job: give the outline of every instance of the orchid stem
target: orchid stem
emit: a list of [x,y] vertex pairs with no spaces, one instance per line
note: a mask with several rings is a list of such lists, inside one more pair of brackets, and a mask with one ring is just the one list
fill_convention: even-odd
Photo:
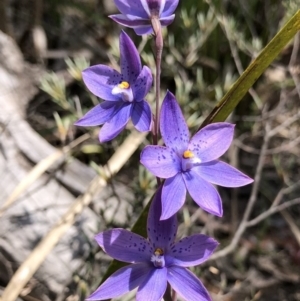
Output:
[[156,105],[154,123],[153,140],[153,144],[156,145],[158,144],[159,136],[159,131],[160,99],[160,81],[161,69],[161,65],[163,46],[163,40],[161,27],[160,20],[156,18],[152,18],[151,21],[153,29],[155,35],[155,39],[156,57],[155,56],[156,64],[155,89],[155,97]]
[[[160,83],[161,69],[161,65],[163,46],[163,40],[160,20],[158,18],[154,17],[151,20],[152,25],[155,36],[155,44],[156,54],[155,58],[156,64],[155,88],[155,114],[154,119],[153,140],[153,145],[158,145],[159,135],[159,129],[160,107]],[[161,183],[161,179],[157,177],[157,186],[159,187]]]

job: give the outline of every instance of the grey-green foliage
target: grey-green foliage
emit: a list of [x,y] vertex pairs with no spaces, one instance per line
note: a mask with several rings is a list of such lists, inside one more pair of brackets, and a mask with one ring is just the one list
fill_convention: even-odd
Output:
[[296,13],[296,12],[300,7],[300,0],[283,0],[282,3],[286,11],[285,15],[283,19],[283,23],[284,22],[291,18],[290,17]]
[[[247,66],[259,53],[269,40],[272,32],[278,32],[278,25],[282,18],[274,14],[268,20],[269,28],[265,28],[261,25],[265,23],[263,17],[268,15],[268,9],[275,11],[282,7],[281,1],[272,1],[271,6],[267,8],[257,1],[246,1],[242,0],[237,2],[208,0],[194,2],[194,6],[191,1],[182,2],[176,14],[176,21],[168,28],[165,40],[164,57],[162,68],[163,87],[176,91],[176,96],[188,119],[188,123],[195,130],[211,109],[227,92],[239,76],[236,58],[243,71]],[[289,6],[295,7],[294,3]],[[235,49],[235,55],[232,50]]]

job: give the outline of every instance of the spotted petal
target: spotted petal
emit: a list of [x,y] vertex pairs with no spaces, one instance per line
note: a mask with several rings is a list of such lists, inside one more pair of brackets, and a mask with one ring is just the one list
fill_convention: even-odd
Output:
[[209,294],[206,289],[198,278],[192,273],[188,270],[181,267],[173,266],[168,269],[168,281],[173,289],[186,301],[211,301]]
[[113,274],[92,294],[85,300],[89,301],[100,300],[105,300],[118,297],[134,289],[140,285],[151,271],[153,268],[147,264],[143,263],[144,264],[134,264],[127,266],[123,267]]
[[177,155],[175,152],[166,147],[149,145],[144,148],[141,154],[141,163],[152,173],[156,176],[162,178],[169,178],[174,176],[181,171],[181,163]]
[[154,248],[166,248],[174,242],[176,236],[177,230],[177,219],[176,215],[172,215],[169,219],[164,220],[160,220],[161,213],[162,211],[161,206],[162,208],[161,199],[161,193],[162,189],[160,187],[156,193],[152,201],[151,207],[150,207],[148,216],[147,227],[148,238],[150,242]]
[[235,125],[229,123],[222,122],[210,124],[206,126],[195,134],[192,138],[190,142],[189,147],[193,152],[197,154],[197,157],[201,159],[201,162],[208,162],[217,159],[223,155],[227,150],[232,142],[234,130]]
[[168,147],[177,151],[178,155],[182,155],[183,152],[188,149],[189,135],[189,131],[186,123],[178,103],[177,102],[174,95],[168,91],[165,97],[161,108],[160,123],[161,134],[166,145]]
[[205,235],[199,234],[186,237],[177,242],[174,246],[172,246],[168,254],[173,258],[172,264],[177,266],[188,267],[198,265],[206,261],[211,255],[214,251],[217,246],[218,246],[218,242],[211,238]]
[[152,250],[148,241],[144,238],[132,232],[122,229],[117,228],[117,229],[110,230],[97,234],[95,238],[97,242],[106,253],[115,259],[125,262],[132,263],[145,262],[150,261]]
[[142,101],[145,97],[149,91],[152,85],[152,81],[153,82],[151,70],[146,66],[144,66],[142,70],[132,87],[133,92],[135,101]]
[[139,75],[142,69],[142,67],[140,57],[138,51],[135,46],[133,42],[129,37],[123,30],[120,35],[120,62],[121,72],[125,81],[127,81],[132,84],[133,84]]

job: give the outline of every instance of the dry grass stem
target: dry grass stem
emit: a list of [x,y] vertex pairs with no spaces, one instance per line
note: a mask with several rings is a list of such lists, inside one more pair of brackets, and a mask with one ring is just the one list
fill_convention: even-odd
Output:
[[22,193],[56,162],[69,153],[72,149],[86,140],[91,136],[89,134],[85,134],[73,141],[68,145],[63,148],[62,150],[58,150],[41,161],[37,164],[32,169],[26,176],[17,186],[6,200],[0,209],[0,218],[4,213],[18,198]]
[[280,212],[289,226],[291,231],[293,234],[299,246],[300,246],[300,231],[298,227],[292,217],[286,210],[283,210]]
[[[74,222],[76,218],[82,211],[85,207],[89,205],[93,198],[107,183],[103,176],[98,176],[93,179],[84,195],[77,198],[75,202],[61,219],[48,233],[44,238],[31,253],[15,273],[3,293],[1,301],[14,301],[21,292],[24,287],[40,266],[53,248]],[[144,133],[140,133],[134,132],[127,138],[110,159],[105,167],[107,178],[109,178],[118,172],[129,159],[143,141],[145,137]]]
[[[296,198],[296,199],[291,200],[284,203],[280,205],[274,207],[274,206],[271,207],[266,211],[261,214],[255,218],[247,222],[246,225],[247,227],[251,227],[257,225],[257,224],[273,214],[284,210],[288,208],[289,207],[300,204],[300,198]],[[300,236],[299,237],[300,239]],[[300,240],[299,241],[300,243]]]
[[210,260],[214,260],[218,258],[226,256],[230,253],[234,251],[240,239],[244,232],[247,227],[247,222],[249,218],[255,204],[257,200],[257,196],[259,188],[261,177],[262,171],[264,164],[265,157],[269,142],[271,137],[267,134],[270,130],[270,125],[267,121],[265,128],[266,133],[264,137],[264,141],[261,150],[254,178],[254,182],[249,200],[241,222],[231,242],[228,246],[221,250],[213,254],[210,258]]

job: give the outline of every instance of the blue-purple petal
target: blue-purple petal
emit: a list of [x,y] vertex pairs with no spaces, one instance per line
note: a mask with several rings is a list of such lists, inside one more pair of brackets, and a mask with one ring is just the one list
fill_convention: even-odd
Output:
[[144,148],[141,154],[141,163],[152,173],[156,176],[160,178],[169,178],[174,176],[181,171],[181,164],[177,154],[173,151],[166,147],[149,145]]
[[117,14],[115,15],[110,15],[109,17],[116,22],[121,25],[132,28],[135,30],[138,29],[142,29],[140,33],[136,33],[139,35],[142,35],[150,29],[150,27],[153,32],[149,19],[143,19],[133,16]]
[[174,12],[178,5],[179,0],[166,0],[161,17],[170,16]]
[[202,283],[195,275],[185,268],[181,267],[173,266],[168,269],[168,281],[173,289],[186,301],[211,301],[211,299],[208,292]]
[[142,68],[140,57],[138,51],[135,46],[133,42],[127,34],[123,31],[122,31],[120,35],[120,65],[122,76],[123,74],[123,79],[131,84],[133,84],[141,72]]
[[119,10],[122,14],[127,15],[129,14],[145,18],[148,18],[148,16],[143,7],[140,0],[114,0],[115,4]]
[[161,190],[161,186],[157,191],[152,201],[149,211],[147,223],[147,232],[150,243],[153,248],[168,248],[174,241],[176,237],[177,229],[177,218],[176,214],[171,216],[169,219],[164,220],[160,220],[162,210],[161,195],[162,188]]
[[146,66],[144,66],[141,72],[137,78],[135,82],[132,87],[133,92],[135,101],[139,101],[143,100],[149,91],[152,85],[152,81],[153,82],[151,70]]
[[144,280],[140,285],[136,296],[136,300],[139,301],[157,301],[161,300],[166,290],[167,286],[167,268],[154,268],[147,276]]
[[141,3],[149,17],[154,16],[160,16],[161,13],[164,7],[165,1],[166,0],[140,0]]
[[112,90],[114,86],[118,84],[122,79],[122,75],[118,72],[110,67],[103,65],[96,65],[86,69],[82,72],[83,80],[88,89],[95,95],[105,100],[110,101],[118,101],[123,99],[120,96],[112,94]]
[[229,147],[231,143],[233,138],[234,130],[235,125],[229,123],[222,122],[210,124],[206,126],[195,134],[192,138],[190,142],[189,148],[195,153],[202,163],[208,162],[219,158],[226,152]]
[[182,173],[178,173],[178,174],[171,178],[166,179],[163,186],[162,193],[162,209],[161,220],[164,220],[175,214],[183,205],[185,200],[186,194],[186,187],[182,177]]
[[118,111],[123,102],[117,102],[105,101],[96,106],[89,111],[80,119],[75,123],[75,125],[80,126],[95,126],[100,125],[110,120]]
[[205,235],[199,234],[186,237],[175,243],[171,248],[167,254],[173,258],[172,265],[187,267],[198,265],[206,261],[212,254],[218,245],[219,243],[212,238]]
[[153,268],[150,265],[142,263],[144,264],[134,264],[124,267],[120,269],[109,277],[94,293],[89,296],[86,300],[90,301],[99,300],[105,300],[118,297],[136,288],[142,283]]
[[131,116],[132,121],[135,127],[138,131],[143,132],[150,131],[152,126],[152,114],[151,109],[149,105],[146,101],[142,100],[142,101],[134,103],[132,111]]
[[189,136],[189,131],[186,123],[178,103],[175,97],[172,93],[168,91],[163,101],[161,109],[160,121],[160,125],[161,133],[163,139],[166,146],[177,151],[178,155],[182,155],[184,151],[188,150]]
[[193,168],[188,172],[183,173],[183,177],[188,191],[194,201],[204,210],[214,215],[219,216],[223,216],[222,202],[219,194],[217,190],[213,186],[213,185],[201,178],[201,177]]
[[132,232],[122,229],[118,228],[99,233],[95,237],[95,239],[102,249],[109,255],[115,259],[125,262],[131,263],[146,262],[150,262],[151,257],[152,253],[152,249],[148,241],[144,238]]
[[130,118],[132,106],[132,104],[130,104],[124,103],[123,105],[117,113],[112,117],[110,121],[105,123],[101,129],[99,133],[99,138],[100,142],[104,142],[109,141],[116,137],[125,127]]
[[197,173],[205,180],[211,183],[225,187],[240,187],[252,183],[254,179],[252,179],[235,168],[226,163],[221,161],[216,160],[214,161],[208,162],[200,165],[194,168]]
[[146,35],[151,34],[153,33],[153,29],[151,25],[145,25],[137,27],[133,27],[134,30],[137,35]]
[[175,15],[173,14],[174,15],[162,17],[160,20],[162,27],[165,27],[169,25],[174,21]]

